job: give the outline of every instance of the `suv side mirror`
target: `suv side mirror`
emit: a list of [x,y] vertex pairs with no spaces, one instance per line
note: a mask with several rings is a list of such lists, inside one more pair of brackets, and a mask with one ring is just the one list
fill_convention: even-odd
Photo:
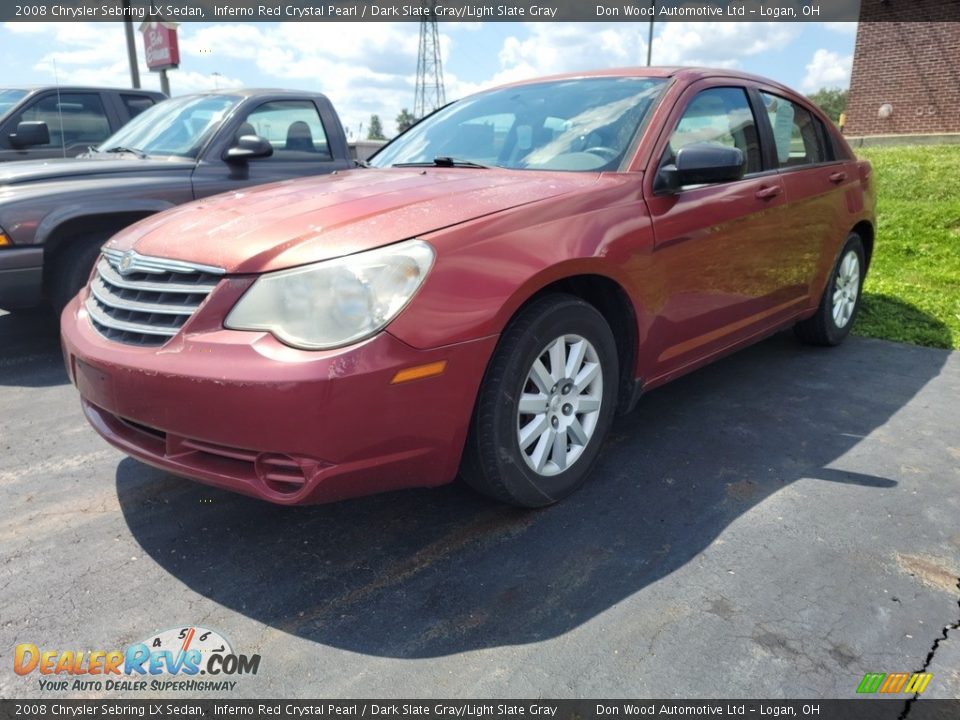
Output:
[[224,161],[238,163],[245,162],[251,159],[268,157],[273,154],[273,147],[267,139],[256,135],[243,135],[237,141],[235,145],[227,150],[224,155]]
[[42,121],[27,121],[18,123],[15,133],[11,133],[8,137],[12,145],[17,148],[24,148],[32,146],[50,144],[50,138],[49,129],[46,123]]
[[655,185],[655,191],[671,193],[676,192],[685,186],[728,182],[742,179],[744,172],[744,154],[740,149],[711,143],[695,143],[682,148],[677,152],[675,164],[665,165],[659,170]]

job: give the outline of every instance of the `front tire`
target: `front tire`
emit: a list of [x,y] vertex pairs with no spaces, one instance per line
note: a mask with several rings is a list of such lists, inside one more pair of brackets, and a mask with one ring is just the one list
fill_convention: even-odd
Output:
[[82,237],[67,239],[67,245],[55,258],[49,281],[48,295],[52,306],[59,317],[69,301],[86,285],[106,236]]
[[864,247],[860,236],[852,232],[848,237],[833,268],[818,309],[812,317],[795,325],[795,333],[803,341],[809,344],[824,346],[835,346],[841,343],[850,332],[859,310],[866,268]]
[[476,490],[501,501],[529,508],[551,505],[575,491],[589,476],[614,417],[619,373],[617,348],[613,333],[603,316],[591,305],[573,296],[552,293],[533,302],[514,318],[505,331],[492,358],[480,390],[461,467],[461,477]]

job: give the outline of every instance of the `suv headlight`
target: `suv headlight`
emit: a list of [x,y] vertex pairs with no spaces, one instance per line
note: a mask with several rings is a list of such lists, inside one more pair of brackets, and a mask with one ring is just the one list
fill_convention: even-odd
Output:
[[419,239],[404,242],[344,257],[292,269],[265,274],[258,278],[237,303],[226,318],[225,325],[228,329],[268,331],[281,341],[297,348],[314,350],[335,348],[357,342],[371,336],[389,324],[407,304],[424,281],[433,263],[434,252],[430,245]]

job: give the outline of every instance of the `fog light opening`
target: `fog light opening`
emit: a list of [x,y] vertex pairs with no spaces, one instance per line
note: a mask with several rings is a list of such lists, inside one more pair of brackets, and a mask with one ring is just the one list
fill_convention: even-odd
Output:
[[296,460],[288,455],[271,453],[261,453],[256,459],[254,464],[257,478],[264,486],[273,492],[284,495],[292,495],[301,491],[307,483],[307,477],[301,464]]

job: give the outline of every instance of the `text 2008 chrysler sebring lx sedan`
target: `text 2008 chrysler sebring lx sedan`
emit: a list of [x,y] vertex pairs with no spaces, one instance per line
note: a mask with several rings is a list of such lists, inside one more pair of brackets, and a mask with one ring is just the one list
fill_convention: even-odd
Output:
[[89,421],[109,442],[138,459],[184,476],[279,503],[319,502],[393,489],[444,484],[458,476],[490,496],[528,507],[549,504],[572,492],[587,478],[616,411],[628,410],[643,392],[791,324],[802,339],[825,346],[840,343],[853,324],[874,241],[874,194],[869,163],[858,161],[827,118],[800,96],[773,81],[727,71],[653,68],[548,78],[486,91],[446,106],[389,144],[367,168],[274,184],[200,201],[145,219],[108,241],[89,284],[66,308],[62,320],[66,361]]

